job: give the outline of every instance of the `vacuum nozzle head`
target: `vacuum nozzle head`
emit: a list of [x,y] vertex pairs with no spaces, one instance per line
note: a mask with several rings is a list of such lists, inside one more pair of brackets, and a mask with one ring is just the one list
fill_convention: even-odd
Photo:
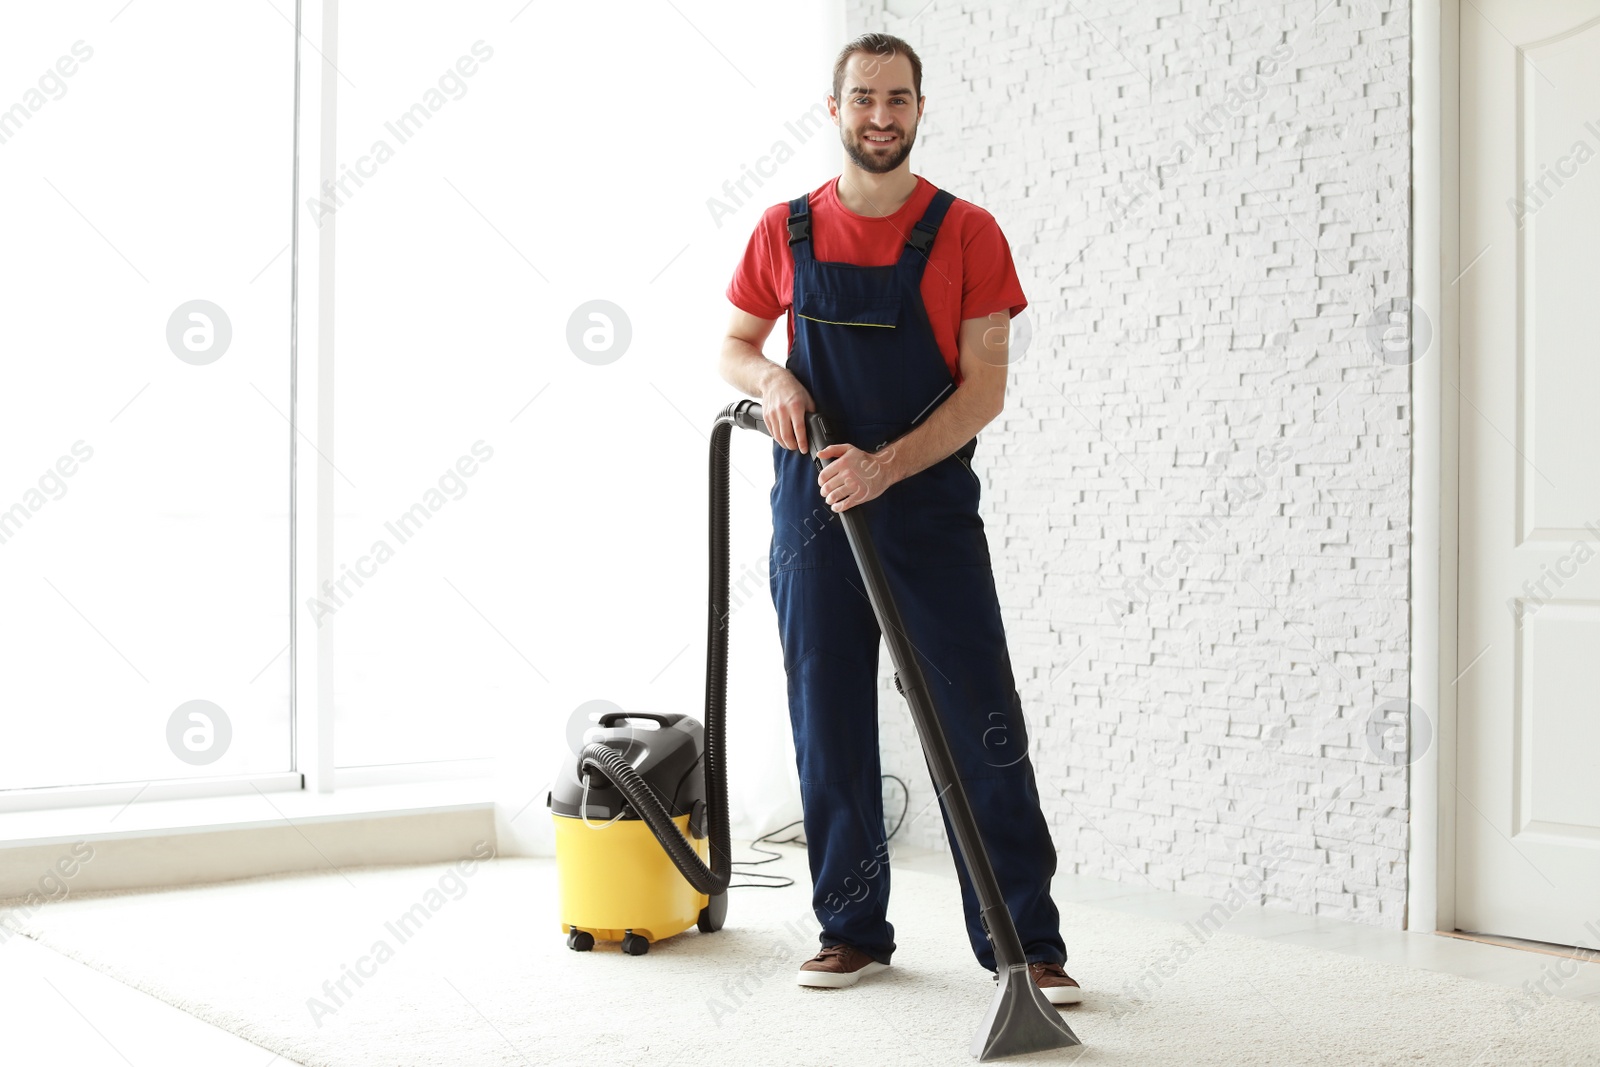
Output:
[[1048,1002],[1033,980],[1026,963],[1008,966],[1000,973],[996,993],[983,1022],[971,1042],[970,1053],[981,1061],[1082,1044],[1059,1014],[1059,1010]]

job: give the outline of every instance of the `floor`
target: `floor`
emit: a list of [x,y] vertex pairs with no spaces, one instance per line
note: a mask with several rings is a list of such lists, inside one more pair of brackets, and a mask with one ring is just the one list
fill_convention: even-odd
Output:
[[[1560,954],[1572,949],[1504,938],[1501,944],[1491,944],[1447,935],[1384,930],[1365,925],[1246,906],[1230,922],[1228,933],[1292,943],[1522,989],[1524,982],[1543,983],[1544,991],[1600,1007],[1600,962],[1576,963]],[[1199,898],[1126,883],[1058,874],[1052,885],[1052,894],[1059,907],[1074,901],[1148,917],[1190,921],[1207,906]],[[918,870],[955,874],[948,854],[901,847],[895,854],[897,862]]]
[[[0,1002],[7,1004],[6,1051],[32,1050],[83,1067],[203,1067],[298,1067],[290,1062],[24,938],[13,937],[0,944]],[[1600,1007],[1600,963],[1583,963],[1569,979],[1573,964],[1555,954],[1559,948],[1523,943],[1523,947],[1483,943],[1444,935],[1405,933],[1275,911],[1245,909],[1230,921],[1229,932],[1321,948],[1517,988],[1543,980],[1546,991]],[[1076,901],[1150,917],[1184,920],[1195,918],[1198,898],[1119,883],[1062,874],[1054,883],[1054,897],[1061,907]],[[900,845],[895,852],[895,864],[955,878],[949,855]]]

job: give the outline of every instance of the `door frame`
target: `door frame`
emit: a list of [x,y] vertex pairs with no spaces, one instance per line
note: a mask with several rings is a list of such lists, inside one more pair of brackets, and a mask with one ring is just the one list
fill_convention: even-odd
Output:
[[1431,721],[1433,742],[1409,768],[1410,835],[1405,928],[1414,932],[1456,929],[1456,783],[1458,590],[1459,404],[1453,401],[1459,376],[1459,89],[1460,0],[1414,0],[1411,7],[1412,117],[1411,148],[1412,239],[1411,302],[1431,320],[1433,343],[1428,351],[1413,354],[1411,390],[1413,409],[1411,495],[1410,701]]

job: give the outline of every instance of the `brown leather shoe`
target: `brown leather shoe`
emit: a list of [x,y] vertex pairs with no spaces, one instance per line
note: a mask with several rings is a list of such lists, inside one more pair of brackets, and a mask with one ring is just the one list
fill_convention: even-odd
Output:
[[1077,982],[1069,976],[1059,964],[1032,961],[1029,965],[1029,971],[1036,984],[1049,1002],[1055,1005],[1078,1004],[1082,998],[1082,991]]
[[[1076,1004],[1082,1001],[1082,991],[1077,982],[1066,973],[1061,965],[1047,962],[1029,962],[1030,975],[1047,1000],[1054,1005]],[[996,973],[994,979],[999,980]]]
[[888,965],[877,961],[854,946],[839,944],[822,947],[816,956],[802,964],[797,977],[798,985],[823,988],[839,988],[853,985],[862,977],[887,969]]

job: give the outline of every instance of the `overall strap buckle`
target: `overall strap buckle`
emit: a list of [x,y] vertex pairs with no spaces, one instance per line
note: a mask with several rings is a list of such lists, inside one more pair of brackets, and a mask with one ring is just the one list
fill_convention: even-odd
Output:
[[787,220],[788,238],[788,244],[792,245],[810,238],[810,218],[807,196],[801,196],[789,202],[790,213]]
[[926,262],[942,222],[955,197],[947,190],[940,189],[936,192],[923,215],[907,235],[905,248],[913,250]]

